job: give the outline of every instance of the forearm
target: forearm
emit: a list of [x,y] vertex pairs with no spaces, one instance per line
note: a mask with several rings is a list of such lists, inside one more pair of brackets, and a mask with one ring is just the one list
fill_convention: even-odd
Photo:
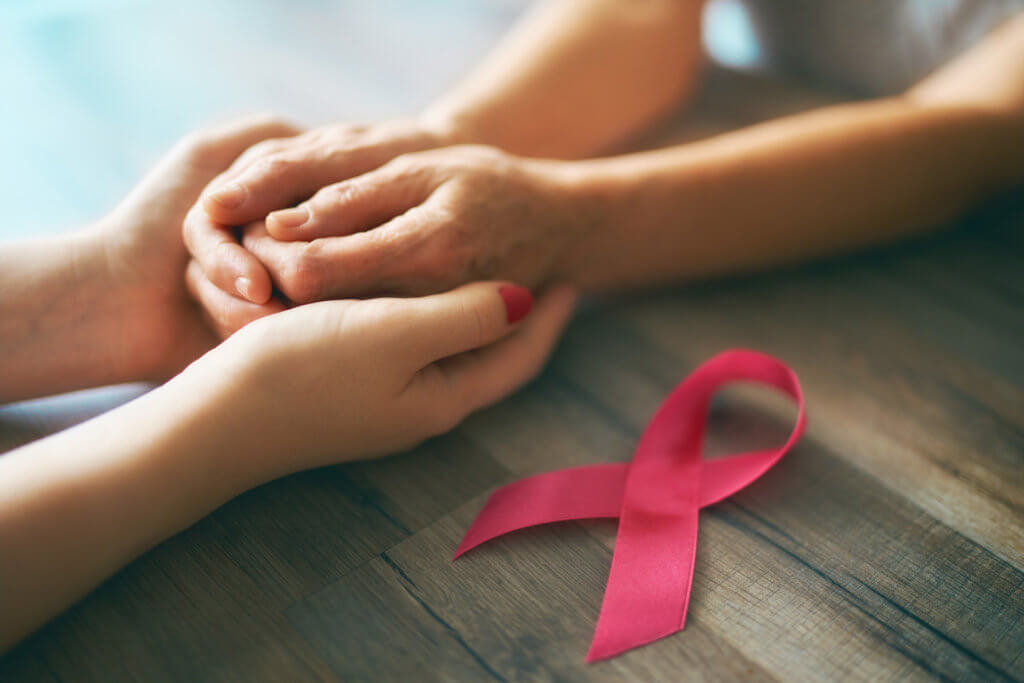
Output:
[[693,85],[701,52],[699,31],[702,0],[560,0],[538,3],[491,54],[460,86],[451,91],[428,109],[427,118],[454,128],[459,141],[492,145],[522,155],[555,158],[572,158],[588,155],[630,135],[672,106]]
[[1024,131],[1014,118],[976,106],[931,105],[901,97],[879,101],[833,107],[781,119],[697,143],[656,152],[577,163],[577,182],[595,211],[595,232],[565,265],[571,277],[592,288],[633,287],[759,269],[891,241],[941,225],[979,199],[1023,180],[1019,152],[1024,146]]
[[116,304],[104,289],[107,285],[102,262],[94,257],[97,242],[88,232],[69,236],[16,243],[0,247],[0,403],[97,385],[127,380],[111,355],[112,333],[108,321],[122,319],[124,311],[113,310]]
[[238,493],[257,483],[248,464],[235,454],[243,453],[258,458],[260,453],[245,449],[259,444],[241,443],[249,431],[241,425],[219,424],[214,415],[231,417],[231,411],[211,409],[221,399],[216,382],[196,383],[194,375],[182,376],[165,386],[96,419],[0,457],[0,621],[0,652],[63,610],[144,551],[190,525]]

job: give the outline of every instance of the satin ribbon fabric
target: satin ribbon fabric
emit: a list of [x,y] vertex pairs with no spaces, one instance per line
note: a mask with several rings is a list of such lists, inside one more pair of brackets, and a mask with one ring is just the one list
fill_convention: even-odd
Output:
[[[608,658],[674,633],[684,627],[693,576],[700,508],[722,500],[756,480],[790,450],[802,435],[805,425],[804,401],[795,372],[777,359],[754,351],[732,350],[717,354],[695,370],[671,392],[645,429],[631,462],[577,467],[533,476],[502,487],[492,495],[467,532],[454,558],[493,538],[526,527],[560,521],[597,518],[619,518],[619,524],[610,573],[596,630],[586,660],[591,662]],[[799,410],[795,426],[784,446],[703,461],[700,454],[711,396],[723,384],[736,381],[757,382],[776,388],[794,399]]]

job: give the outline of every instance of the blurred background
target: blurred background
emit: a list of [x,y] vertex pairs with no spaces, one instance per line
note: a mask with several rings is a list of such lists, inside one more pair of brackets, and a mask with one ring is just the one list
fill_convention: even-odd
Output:
[[[183,0],[1,0],[0,5],[0,201],[3,207],[0,240],[65,231],[95,219],[114,205],[163,151],[188,130],[237,114],[268,110],[307,124],[364,120],[415,112],[461,76],[496,41],[529,2],[523,0]],[[707,47],[718,61],[737,67],[753,66],[758,58],[745,16],[735,2],[720,0],[709,5],[704,22]]]

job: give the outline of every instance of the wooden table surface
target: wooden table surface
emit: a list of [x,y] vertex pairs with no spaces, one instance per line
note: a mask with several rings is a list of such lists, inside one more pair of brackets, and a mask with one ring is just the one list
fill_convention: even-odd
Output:
[[[948,232],[911,244],[786,271],[594,302],[579,314],[543,375],[529,387],[418,449],[389,459],[323,469],[281,480],[244,495],[128,567],[0,661],[0,680],[507,680],[890,679],[1024,680],[1024,196],[1019,192],[980,208]],[[743,492],[702,512],[695,578],[686,630],[602,664],[582,662],[599,609],[614,542],[614,522],[554,525],[505,537],[451,563],[458,539],[493,488],[525,475],[571,465],[627,460],[651,412],[683,376],[716,351],[749,346],[778,356],[794,367],[805,387],[810,423],[802,443],[775,468]],[[715,75],[680,135],[690,137],[820,103],[822,97],[767,83]],[[790,430],[793,409],[767,393],[729,390],[714,405],[708,447],[715,454],[776,442]],[[0,410],[0,448],[7,449],[80,419],[103,407],[97,398],[67,400],[56,408],[24,405]]]

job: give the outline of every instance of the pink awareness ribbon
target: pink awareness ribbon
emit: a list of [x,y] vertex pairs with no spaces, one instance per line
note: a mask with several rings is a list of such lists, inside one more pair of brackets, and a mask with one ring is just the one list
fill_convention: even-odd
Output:
[[[493,493],[461,541],[454,559],[490,539],[531,526],[569,520],[618,517],[619,521],[611,568],[596,629],[586,660],[591,662],[609,658],[669,635],[684,627],[693,576],[697,538],[699,509],[725,499],[759,478],[796,444],[805,429],[804,401],[797,377],[789,367],[771,356],[748,350],[728,350],[712,357],[676,386],[649,423],[630,462],[576,467],[537,475],[508,484]],[[795,400],[799,411],[795,426],[784,446],[704,461],[701,457],[702,440],[712,395],[721,385],[734,381],[751,381],[773,386]]]

